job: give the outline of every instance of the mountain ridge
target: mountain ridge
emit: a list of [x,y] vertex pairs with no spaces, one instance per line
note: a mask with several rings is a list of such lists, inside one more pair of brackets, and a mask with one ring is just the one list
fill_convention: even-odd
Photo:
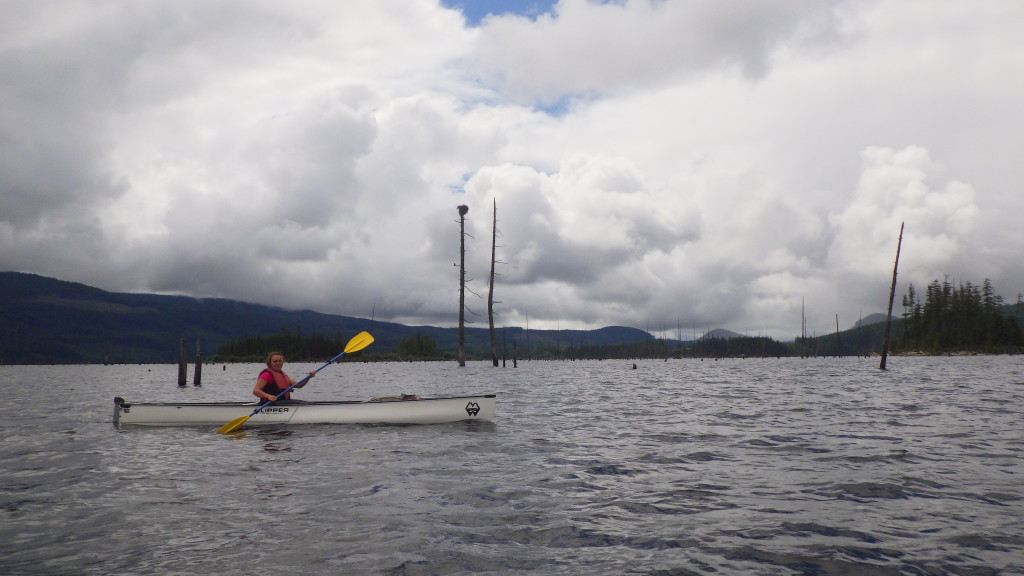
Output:
[[[197,298],[185,296],[109,292],[83,284],[21,272],[0,272],[0,364],[70,363],[151,363],[176,362],[181,338],[186,337],[195,351],[196,339],[204,355],[209,356],[225,343],[242,338],[297,330],[305,334],[319,333],[329,337],[346,338],[366,329],[375,337],[373,352],[394,351],[402,340],[421,334],[434,339],[440,349],[456,349],[458,329],[427,326],[408,326],[389,322],[321,313],[309,310],[292,310],[219,298]],[[655,338],[649,333],[635,328],[612,326],[593,330],[530,330],[528,336],[531,343],[547,342],[567,346],[581,343],[601,345],[642,341]],[[486,328],[466,327],[466,352],[481,357],[490,357],[489,332]],[[499,328],[499,340],[524,340],[527,331],[518,327]]]

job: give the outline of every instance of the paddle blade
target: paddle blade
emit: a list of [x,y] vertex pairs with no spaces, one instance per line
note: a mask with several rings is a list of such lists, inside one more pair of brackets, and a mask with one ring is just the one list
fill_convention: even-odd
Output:
[[346,353],[350,353],[358,351],[366,347],[372,343],[375,339],[368,333],[364,331],[358,334],[351,339],[346,346],[344,352]]
[[217,432],[221,434],[226,434],[232,432],[238,428],[243,424],[249,419],[250,415],[248,415],[241,417],[237,418],[227,423],[218,429]]

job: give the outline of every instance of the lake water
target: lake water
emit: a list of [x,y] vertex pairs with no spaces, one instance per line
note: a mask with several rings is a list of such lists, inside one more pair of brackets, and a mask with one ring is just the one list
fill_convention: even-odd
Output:
[[[1024,575],[1024,357],[893,358],[884,373],[875,358],[705,360],[633,361],[526,362],[495,369],[488,364],[344,364],[326,367],[296,398],[360,400],[383,394],[453,395],[498,393],[495,422],[426,426],[316,426],[256,429],[225,437],[208,428],[114,429],[111,422],[115,394],[132,401],[246,400],[259,365],[207,365],[202,388],[178,387],[174,365],[52,367],[0,366],[0,463],[0,575],[138,575],[365,574],[398,575],[518,574],[615,575]],[[285,370],[297,375],[318,365],[289,364]]]

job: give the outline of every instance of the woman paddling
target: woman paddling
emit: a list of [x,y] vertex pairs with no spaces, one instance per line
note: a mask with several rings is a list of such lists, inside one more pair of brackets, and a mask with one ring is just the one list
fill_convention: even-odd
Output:
[[[267,401],[285,401],[290,400],[291,392],[286,393],[279,400],[276,395],[296,384],[295,380],[282,371],[285,360],[284,355],[278,352],[272,352],[268,355],[266,363],[267,367],[258,376],[252,392],[259,400],[260,404]],[[307,379],[296,387],[303,388],[308,381]],[[309,372],[310,377],[315,376],[316,370]]]

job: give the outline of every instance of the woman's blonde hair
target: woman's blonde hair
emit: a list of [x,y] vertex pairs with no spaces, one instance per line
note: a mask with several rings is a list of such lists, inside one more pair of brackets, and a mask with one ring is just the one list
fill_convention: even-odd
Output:
[[274,351],[276,352],[270,352],[267,357],[266,360],[266,364],[269,368],[271,365],[271,361],[274,356],[278,356],[278,355],[282,356],[283,361],[285,359],[284,354],[279,352]]

